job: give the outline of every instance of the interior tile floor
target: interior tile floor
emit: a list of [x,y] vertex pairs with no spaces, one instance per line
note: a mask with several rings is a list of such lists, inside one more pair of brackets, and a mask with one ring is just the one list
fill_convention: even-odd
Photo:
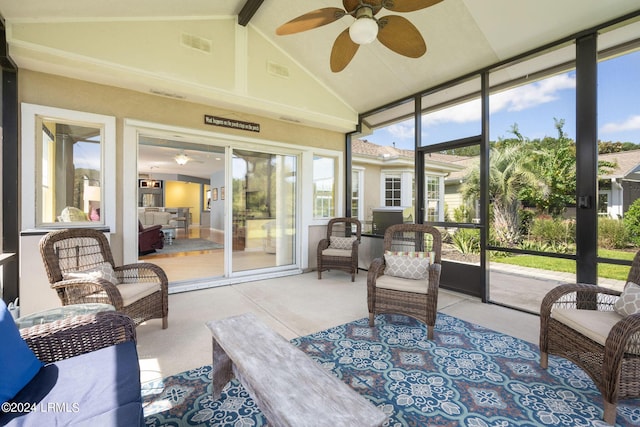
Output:
[[[287,339],[305,335],[368,316],[366,300],[366,272],[361,271],[351,283],[349,274],[339,271],[324,272],[322,280],[318,280],[316,271],[299,275],[249,282],[169,295],[169,328],[161,330],[161,320],[151,320],[137,327],[138,348],[143,382],[171,375],[211,363],[211,336],[205,325],[205,321],[251,312]],[[438,311],[538,344],[539,316],[491,304],[484,304],[479,299],[440,289]]]

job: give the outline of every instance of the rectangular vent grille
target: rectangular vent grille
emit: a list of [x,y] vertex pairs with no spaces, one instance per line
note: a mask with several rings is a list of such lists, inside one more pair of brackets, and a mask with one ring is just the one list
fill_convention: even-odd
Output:
[[181,44],[186,47],[200,51],[205,53],[210,54],[212,50],[212,41],[198,36],[186,33],[181,33]]
[[290,76],[289,69],[285,66],[272,62],[268,61],[267,64],[267,69],[270,74],[280,77],[285,78],[289,78]]
[[185,99],[186,97],[182,95],[175,93],[167,92],[162,90],[154,89],[150,89],[150,93],[157,95],[173,98],[178,99]]

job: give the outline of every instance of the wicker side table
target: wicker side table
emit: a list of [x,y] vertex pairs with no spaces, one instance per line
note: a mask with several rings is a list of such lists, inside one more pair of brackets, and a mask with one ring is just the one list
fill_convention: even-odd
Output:
[[20,329],[51,322],[79,315],[90,314],[105,311],[115,311],[115,308],[111,304],[93,303],[85,303],[83,304],[73,304],[33,313],[19,318],[15,320],[16,326]]

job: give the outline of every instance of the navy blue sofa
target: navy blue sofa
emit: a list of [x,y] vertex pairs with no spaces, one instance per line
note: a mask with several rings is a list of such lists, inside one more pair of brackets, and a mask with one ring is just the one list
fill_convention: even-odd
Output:
[[20,330],[20,334],[28,346],[42,363],[32,379],[12,398],[4,404],[0,416],[0,426],[144,426],[141,393],[139,361],[136,348],[135,323],[127,316],[114,312],[104,312],[80,316]]

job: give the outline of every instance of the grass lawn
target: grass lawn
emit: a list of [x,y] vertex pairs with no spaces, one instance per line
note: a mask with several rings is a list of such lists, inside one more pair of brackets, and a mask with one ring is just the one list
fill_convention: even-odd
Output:
[[[554,271],[563,272],[576,273],[575,261],[571,260],[530,255],[515,255],[506,257],[497,257],[493,256],[490,258],[491,262],[496,262],[513,265],[536,268]],[[598,276],[604,278],[626,280],[629,272],[629,266],[599,263],[598,268]],[[608,250],[599,250],[599,256],[608,258],[628,260],[632,260],[636,252]]]

